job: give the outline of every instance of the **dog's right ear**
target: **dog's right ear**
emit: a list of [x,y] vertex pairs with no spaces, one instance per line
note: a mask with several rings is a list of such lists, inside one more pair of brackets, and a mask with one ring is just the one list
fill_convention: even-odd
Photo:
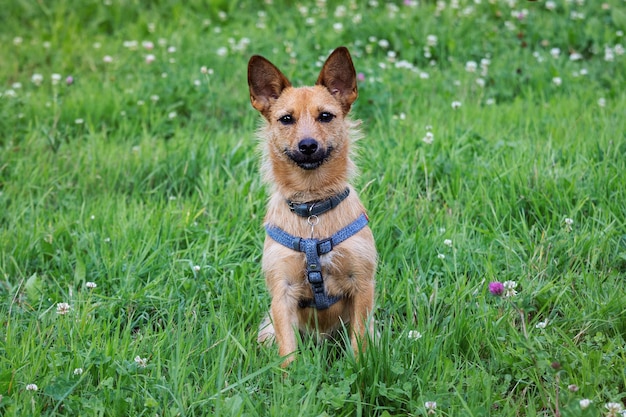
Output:
[[278,98],[284,89],[292,85],[289,81],[276,66],[266,59],[257,55],[255,55],[250,58],[248,65],[248,81],[250,93],[251,105],[268,119],[269,114],[269,110],[274,101]]

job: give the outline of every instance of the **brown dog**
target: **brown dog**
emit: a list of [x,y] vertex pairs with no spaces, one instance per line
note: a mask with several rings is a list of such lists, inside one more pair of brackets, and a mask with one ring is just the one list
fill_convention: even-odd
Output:
[[341,47],[334,50],[323,66],[315,86],[294,88],[277,67],[261,56],[252,56],[248,66],[248,80],[252,106],[262,114],[266,122],[259,132],[263,142],[263,171],[271,190],[265,221],[266,235],[262,265],[267,285],[272,297],[270,316],[261,326],[258,337],[259,343],[276,338],[280,355],[285,357],[283,367],[293,361],[297,345],[296,330],[305,333],[315,329],[321,335],[328,335],[341,328],[342,324],[349,325],[351,346],[356,354],[365,348],[368,333],[372,337],[375,283],[374,279],[377,257],[373,236],[368,226],[364,208],[355,191],[348,182],[354,170],[351,154],[351,141],[355,135],[355,124],[349,120],[348,113],[357,96],[356,74],[348,49]]

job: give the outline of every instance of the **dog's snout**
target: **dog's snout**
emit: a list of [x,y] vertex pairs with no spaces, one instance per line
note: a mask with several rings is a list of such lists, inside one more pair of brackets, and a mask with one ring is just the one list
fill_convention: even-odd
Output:
[[305,155],[311,155],[315,153],[318,149],[318,145],[317,141],[311,138],[305,138],[299,142],[298,147],[299,152],[300,152]]

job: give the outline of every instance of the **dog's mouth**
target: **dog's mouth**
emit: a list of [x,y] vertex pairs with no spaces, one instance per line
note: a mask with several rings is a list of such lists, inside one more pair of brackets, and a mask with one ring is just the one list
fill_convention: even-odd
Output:
[[328,160],[333,150],[332,147],[323,148],[319,147],[313,153],[303,152],[300,150],[286,150],[285,153],[297,166],[305,170],[315,170]]

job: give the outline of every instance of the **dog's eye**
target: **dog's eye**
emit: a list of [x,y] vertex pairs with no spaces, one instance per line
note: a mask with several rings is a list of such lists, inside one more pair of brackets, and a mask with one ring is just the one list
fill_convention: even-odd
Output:
[[296,122],[292,115],[287,114],[279,118],[278,121],[284,125],[290,125]]
[[318,121],[324,123],[328,123],[332,121],[334,118],[336,116],[331,113],[327,112],[321,112],[318,117]]

